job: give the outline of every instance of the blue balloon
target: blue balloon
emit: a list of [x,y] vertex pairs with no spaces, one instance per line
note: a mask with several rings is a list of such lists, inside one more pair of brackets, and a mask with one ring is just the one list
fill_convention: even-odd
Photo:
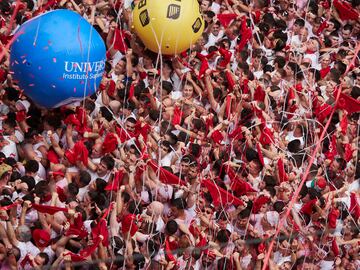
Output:
[[53,108],[79,100],[83,99],[83,97],[94,93],[100,84],[105,67],[106,55],[106,50],[104,42],[99,34],[85,19],[75,12],[67,10],[56,10],[41,15],[26,22],[18,29],[17,34],[18,36],[11,48],[10,57],[10,63],[14,78],[24,93],[40,106],[48,108]]

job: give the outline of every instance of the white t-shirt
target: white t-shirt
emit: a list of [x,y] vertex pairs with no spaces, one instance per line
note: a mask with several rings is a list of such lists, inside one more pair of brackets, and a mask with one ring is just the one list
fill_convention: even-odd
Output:
[[6,157],[13,157],[17,162],[18,160],[18,154],[16,146],[16,143],[9,139],[9,136],[4,136],[4,138],[9,144],[4,146],[0,151],[3,152]]
[[205,46],[205,48],[210,48],[208,47],[213,46],[223,37],[224,33],[221,29],[216,37],[214,34],[210,33],[209,35],[208,42]]
[[[31,255],[35,257],[36,256],[40,253],[41,253],[40,249],[31,242],[28,242],[29,244],[30,249],[29,252]],[[51,247],[52,246],[47,246],[42,252],[47,254],[49,256],[49,260],[50,262],[54,259],[55,253]]]

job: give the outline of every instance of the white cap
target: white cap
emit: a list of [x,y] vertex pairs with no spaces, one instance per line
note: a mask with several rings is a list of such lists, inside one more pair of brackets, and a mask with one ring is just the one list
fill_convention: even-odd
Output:
[[16,107],[20,109],[18,110],[26,110],[24,111],[28,112],[30,105],[30,103],[26,100],[18,100],[16,103]]

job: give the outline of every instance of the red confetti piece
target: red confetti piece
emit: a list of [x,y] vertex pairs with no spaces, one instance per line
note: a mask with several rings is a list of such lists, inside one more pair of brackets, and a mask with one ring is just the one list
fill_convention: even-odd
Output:
[[15,64],[19,64],[18,61],[15,60],[15,62],[14,60]]
[[74,94],[76,91],[76,87],[74,87]]
[[48,50],[48,46],[46,46],[42,48],[45,50]]
[[34,84],[29,84],[30,87],[34,86]]
[[51,47],[52,43],[49,39],[48,44],[49,45],[50,45]]
[[53,62],[56,63],[57,59],[56,61],[56,58],[53,58]]
[[27,62],[25,58],[22,62],[24,64]]
[[22,59],[26,57],[28,55],[24,54],[26,55],[23,55],[19,58],[23,58]]

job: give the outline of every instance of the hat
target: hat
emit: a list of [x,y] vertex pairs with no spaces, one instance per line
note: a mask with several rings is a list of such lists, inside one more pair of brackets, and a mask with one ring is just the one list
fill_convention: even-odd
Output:
[[51,238],[50,239],[50,235],[46,230],[40,229],[35,229],[32,234],[33,238],[35,242],[36,246],[41,248],[46,247],[48,246]]
[[1,164],[0,167],[0,178],[2,178],[5,173],[11,171],[12,169],[12,167],[6,164]]
[[16,105],[16,109],[17,107],[19,111],[26,110],[24,111],[28,112],[30,105],[30,103],[26,100],[18,100],[15,105]]
[[325,179],[326,178],[320,177],[317,179],[316,185],[321,189],[324,189],[326,187],[327,183]]

